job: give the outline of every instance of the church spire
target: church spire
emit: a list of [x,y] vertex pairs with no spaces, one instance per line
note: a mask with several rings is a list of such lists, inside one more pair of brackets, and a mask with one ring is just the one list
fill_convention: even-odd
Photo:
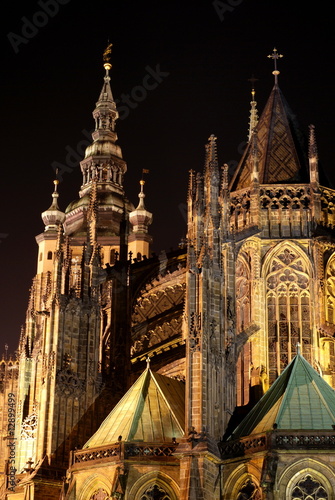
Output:
[[[112,67],[111,60],[111,52],[112,44],[109,44],[105,51],[103,55],[103,65],[106,72],[104,78],[104,83],[93,115],[96,121],[96,130],[107,130],[114,130],[115,126],[115,122],[118,118],[118,114],[116,110],[116,104],[113,97],[110,83],[111,77],[110,79],[109,73]],[[106,103],[110,105],[108,108],[112,108],[116,111],[109,116],[111,118],[111,122],[109,124],[108,120],[108,116],[102,113],[102,107],[106,112],[107,108]]]
[[83,175],[83,184],[80,193],[81,197],[92,189],[92,180],[97,179],[97,190],[101,189],[111,191],[117,191],[123,194],[123,177],[127,169],[126,164],[122,157],[122,152],[120,147],[117,143],[117,135],[115,129],[115,125],[119,115],[116,106],[113,96],[110,83],[110,71],[112,67],[110,60],[112,44],[109,44],[103,55],[103,64],[105,71],[104,82],[95,108],[93,112],[93,116],[95,123],[95,129],[92,135],[93,143],[86,148],[84,160],[81,163],[81,168]]

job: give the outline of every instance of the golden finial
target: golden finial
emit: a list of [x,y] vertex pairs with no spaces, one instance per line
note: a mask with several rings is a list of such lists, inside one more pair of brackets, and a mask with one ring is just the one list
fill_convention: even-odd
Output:
[[274,70],[272,73],[275,77],[275,83],[279,82],[278,81],[278,76],[280,73],[277,68],[277,61],[278,59],[283,57],[283,55],[282,54],[278,54],[278,52],[276,48],[274,48],[272,54],[271,54],[266,57],[273,59],[274,63]]
[[103,56],[104,68],[108,71],[112,68],[111,59],[112,48],[113,44],[108,44],[108,45],[103,54]]
[[251,95],[252,99],[250,103],[251,105],[249,124],[248,142],[249,141],[250,143],[252,136],[253,132],[258,123],[258,118],[257,103],[255,100],[255,83],[259,80],[253,76],[252,74],[252,77],[247,80],[252,84]]

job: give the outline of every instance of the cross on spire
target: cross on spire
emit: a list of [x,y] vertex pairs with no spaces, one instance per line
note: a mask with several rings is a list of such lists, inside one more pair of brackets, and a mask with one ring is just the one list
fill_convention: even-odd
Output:
[[266,57],[273,59],[274,63],[274,70],[272,73],[275,77],[275,84],[279,83],[278,82],[278,76],[280,73],[277,68],[277,61],[278,59],[283,57],[283,55],[282,54],[278,54],[278,52],[276,48],[274,48],[272,54],[271,54]]

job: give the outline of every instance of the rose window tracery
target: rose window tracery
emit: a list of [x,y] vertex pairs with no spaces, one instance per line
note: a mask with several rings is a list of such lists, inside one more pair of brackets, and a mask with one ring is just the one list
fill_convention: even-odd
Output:
[[294,488],[291,495],[291,500],[328,500],[329,497],[325,489],[321,483],[310,474],[306,474],[303,478],[300,479]]
[[103,488],[100,488],[97,490],[91,495],[90,500],[110,500],[110,496],[108,494]]

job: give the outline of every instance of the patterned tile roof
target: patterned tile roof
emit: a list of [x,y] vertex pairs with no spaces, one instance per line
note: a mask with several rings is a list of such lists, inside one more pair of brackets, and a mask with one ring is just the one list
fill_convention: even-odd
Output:
[[[295,118],[278,86],[275,84],[263,112],[255,129],[258,160],[259,180],[260,184],[272,184],[277,183],[307,181],[307,169],[306,152],[302,144],[302,138],[297,125]],[[249,186],[251,182],[251,169],[253,164],[252,151],[252,141],[250,141],[232,179],[230,186],[232,191],[238,190]]]

